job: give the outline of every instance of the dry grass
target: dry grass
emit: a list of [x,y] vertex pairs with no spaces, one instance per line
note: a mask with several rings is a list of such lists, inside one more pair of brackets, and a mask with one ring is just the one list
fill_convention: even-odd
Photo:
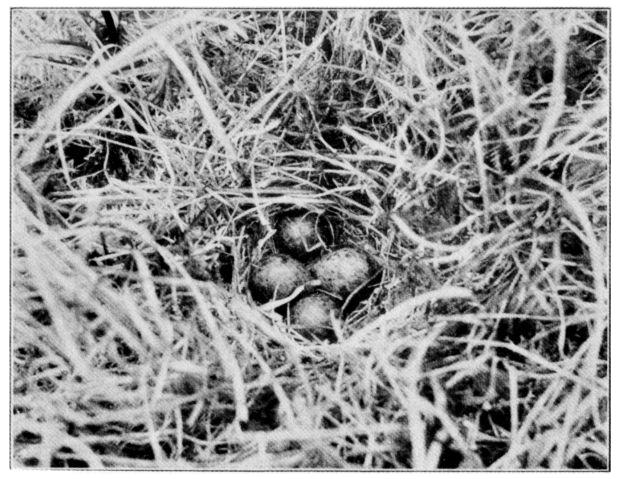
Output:
[[[13,11],[13,376],[12,415],[13,459],[15,466],[122,468],[460,468],[519,469],[606,468],[608,432],[608,78],[607,13],[581,10],[546,11],[116,11],[122,31],[116,44],[99,11]],[[376,286],[336,328],[337,342],[313,342],[289,329],[279,307],[255,305],[246,289],[250,267],[273,248],[273,219],[288,207],[326,212],[340,225],[342,242],[363,248],[382,272]]]

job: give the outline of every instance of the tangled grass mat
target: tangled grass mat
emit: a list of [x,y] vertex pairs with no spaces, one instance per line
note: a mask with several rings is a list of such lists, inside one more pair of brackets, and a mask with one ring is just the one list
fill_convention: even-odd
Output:
[[[12,10],[12,466],[130,469],[396,469],[607,469],[608,460],[608,118],[609,100],[608,11],[586,10],[125,10]],[[301,215],[326,219],[299,223],[285,236],[281,221]],[[252,275],[269,282],[252,292]],[[299,242],[288,249],[280,238]]]

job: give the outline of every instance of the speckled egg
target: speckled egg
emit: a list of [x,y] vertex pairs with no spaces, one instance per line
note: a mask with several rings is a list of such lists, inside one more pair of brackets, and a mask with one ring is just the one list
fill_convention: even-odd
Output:
[[323,337],[332,331],[332,323],[331,316],[338,318],[340,313],[339,306],[337,302],[329,295],[321,292],[317,292],[303,297],[295,302],[291,309],[291,317],[294,328],[300,332],[306,334],[310,334],[319,337]]
[[295,289],[307,283],[311,278],[310,273],[304,265],[295,259],[285,255],[275,254],[263,258],[251,271],[249,285],[250,291],[254,299],[259,303],[263,303],[284,298],[293,293]]
[[347,296],[352,292],[370,279],[371,273],[371,266],[367,256],[358,250],[350,247],[347,247],[335,250],[321,258],[312,265],[311,271],[321,283],[322,288],[343,298]]
[[331,225],[327,218],[319,213],[307,211],[298,211],[296,212],[282,216],[277,222],[275,240],[276,245],[280,251],[287,253],[297,258],[307,258],[312,255],[320,253],[330,242],[333,236]]

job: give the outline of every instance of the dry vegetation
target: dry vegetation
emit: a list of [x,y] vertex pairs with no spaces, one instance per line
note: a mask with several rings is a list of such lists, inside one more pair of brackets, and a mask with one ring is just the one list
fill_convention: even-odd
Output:
[[[606,468],[608,431],[608,77],[607,12],[588,11],[123,11],[106,18],[98,11],[13,11],[12,380],[12,455],[15,466],[121,468],[491,468]],[[289,207],[327,213],[337,220],[341,240],[365,251],[381,271],[376,284],[336,328],[334,341],[314,341],[291,330],[276,304],[256,305],[247,289],[251,266],[273,249],[274,218]]]

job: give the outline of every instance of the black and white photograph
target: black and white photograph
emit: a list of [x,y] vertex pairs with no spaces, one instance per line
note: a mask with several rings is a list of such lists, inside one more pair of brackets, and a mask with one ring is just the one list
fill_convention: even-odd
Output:
[[130,8],[11,8],[10,16],[10,164],[10,246],[10,364],[9,459],[11,470],[68,468],[101,471],[543,471],[610,470],[610,8],[387,8],[372,8]]

